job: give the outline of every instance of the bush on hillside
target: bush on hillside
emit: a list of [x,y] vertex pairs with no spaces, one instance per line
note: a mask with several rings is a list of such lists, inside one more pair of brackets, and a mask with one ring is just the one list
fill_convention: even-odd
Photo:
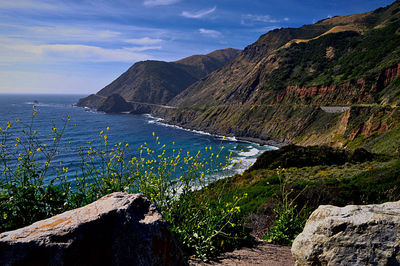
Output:
[[374,155],[362,148],[352,151],[324,146],[305,146],[307,147],[292,145],[287,145],[278,150],[266,151],[258,157],[256,162],[247,170],[248,172],[259,169],[275,169],[279,167],[285,168],[294,167],[301,167],[321,165],[342,165],[348,162],[363,162],[373,160]]

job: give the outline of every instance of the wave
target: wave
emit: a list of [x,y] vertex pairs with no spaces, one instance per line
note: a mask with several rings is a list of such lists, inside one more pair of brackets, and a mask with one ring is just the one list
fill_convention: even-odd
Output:
[[162,126],[169,127],[186,131],[203,135],[212,136],[222,141],[247,143],[251,144],[247,146],[247,151],[238,151],[236,146],[229,150],[233,152],[233,159],[232,164],[227,167],[221,172],[218,174],[220,178],[224,178],[236,174],[241,174],[256,162],[258,155],[267,150],[275,150],[280,148],[272,146],[266,145],[261,145],[248,141],[237,140],[235,137],[226,137],[198,130],[189,129],[178,126],[165,123],[164,119],[151,116],[150,114],[142,115],[147,118],[149,124],[156,124]]
[[250,146],[249,145],[250,150],[246,152],[243,151],[238,154],[239,156],[244,157],[250,157],[258,155],[260,152],[260,150],[254,147]]
[[220,140],[233,142],[237,142],[238,140],[234,137],[227,137],[220,135],[215,134],[211,134],[211,133],[199,130],[189,129],[179,126],[165,123],[160,121],[164,121],[164,119],[151,116],[150,114],[144,114],[143,116],[151,120],[148,121],[149,124],[155,124],[167,127],[169,127],[186,131],[203,135],[212,136],[219,139]]
[[240,162],[237,164],[240,166],[236,171],[237,175],[242,173],[252,165],[256,162],[258,156],[262,153],[267,150],[270,150],[270,148],[265,146],[257,146],[259,147],[252,146],[248,146],[249,150],[247,151],[240,151],[235,159]]
[[30,105],[34,105],[40,107],[59,107],[57,108],[63,107],[61,108],[68,107],[73,107],[73,104],[68,104],[52,103],[48,103],[32,102],[25,102],[24,104]]
[[[143,117],[145,117],[149,119],[147,122],[150,124],[154,124],[164,120],[165,119],[159,118],[154,117],[149,114],[144,114]],[[166,124],[160,123],[160,125],[164,125]]]
[[257,158],[242,158],[238,168],[235,169],[236,174],[240,174],[242,173],[250,167],[256,162]]
[[103,111],[99,111],[95,109],[89,107],[83,106],[84,107],[78,106],[75,104],[73,104],[72,107],[75,108],[83,109],[85,112],[99,114],[107,114]]

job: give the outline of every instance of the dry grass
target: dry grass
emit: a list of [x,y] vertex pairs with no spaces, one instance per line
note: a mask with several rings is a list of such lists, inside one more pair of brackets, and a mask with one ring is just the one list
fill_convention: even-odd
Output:
[[301,43],[308,42],[312,40],[315,40],[319,38],[328,34],[338,33],[342,32],[351,31],[357,32],[363,35],[364,29],[358,26],[354,25],[340,25],[334,27],[322,34],[318,36],[311,39],[294,39],[290,41],[278,49],[288,48],[289,47],[294,43],[298,44]]

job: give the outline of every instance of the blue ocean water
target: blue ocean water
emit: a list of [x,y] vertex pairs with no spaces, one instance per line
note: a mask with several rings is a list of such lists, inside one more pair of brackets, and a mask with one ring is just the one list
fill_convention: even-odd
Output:
[[[99,132],[110,128],[107,134],[111,145],[123,141],[128,142],[133,151],[137,150],[143,143],[154,143],[153,131],[159,138],[159,142],[166,145],[166,149],[182,149],[182,153],[196,154],[196,152],[210,146],[215,150],[220,150],[224,146],[220,157],[223,162],[225,156],[231,152],[234,159],[238,163],[228,171],[224,171],[223,175],[230,175],[243,171],[256,160],[257,156],[266,150],[273,149],[272,147],[238,141],[228,138],[224,139],[220,136],[215,136],[202,132],[191,131],[163,124],[160,120],[147,115],[112,115],[74,106],[77,101],[86,95],[22,95],[0,94],[0,126],[5,127],[9,121],[13,124],[29,123],[32,118],[32,108],[35,104],[38,114],[34,120],[33,128],[45,137],[52,129],[52,121],[60,128],[63,124],[62,118],[72,117],[63,137],[64,142],[71,142],[70,146],[78,147],[90,141],[95,145],[100,142],[99,137]],[[78,154],[73,151],[64,151],[59,159],[66,165],[72,168],[80,159]],[[16,123],[16,118],[22,122]],[[12,130],[18,130],[14,126]]]

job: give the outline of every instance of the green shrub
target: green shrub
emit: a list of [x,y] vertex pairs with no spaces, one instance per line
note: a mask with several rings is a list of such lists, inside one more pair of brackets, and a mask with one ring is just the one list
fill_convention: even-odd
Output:
[[[60,185],[55,185],[56,178],[45,185],[45,180],[50,166],[58,152],[62,135],[70,118],[64,120],[64,124],[60,131],[55,127],[54,123],[46,141],[39,140],[37,131],[32,128],[33,120],[37,113],[34,106],[32,120],[30,124],[24,124],[17,119],[14,126],[21,126],[20,136],[15,137],[16,130],[9,121],[4,129],[0,125],[0,218],[2,221],[0,224],[0,231],[12,230],[30,224],[34,222],[54,215],[68,209],[68,196],[70,187],[64,180],[57,177],[57,183],[59,180]],[[42,158],[41,162],[37,161],[38,156]]]
[[168,219],[175,225],[171,228],[177,235],[180,242],[184,244],[185,250],[188,254],[193,254],[205,261],[224,250],[229,249],[236,246],[242,242],[247,238],[246,233],[241,223],[240,214],[240,208],[238,204],[241,199],[237,197],[231,202],[225,203],[219,200],[212,200],[204,198],[193,200],[196,196],[197,192],[190,192],[177,203],[172,210],[171,215]]
[[285,175],[285,169],[279,168],[276,171],[279,182],[279,189],[275,195],[276,205],[274,209],[274,213],[277,219],[274,221],[274,225],[271,226],[268,234],[263,238],[272,243],[282,245],[291,245],[296,236],[302,231],[309,214],[305,210],[307,205],[304,205],[299,211],[295,203],[297,198],[307,189],[307,186],[303,188],[300,192],[295,192],[292,187],[293,181],[292,179]]
[[[34,126],[34,120],[37,113],[34,106],[32,120],[28,125],[18,121],[13,126],[9,121],[5,128],[0,127],[0,232],[12,230],[52,216],[61,212],[88,204],[107,194],[118,191],[133,193],[141,193],[154,202],[176,235],[188,256],[194,254],[205,261],[227,248],[240,244],[242,239],[247,237],[239,218],[240,208],[237,204],[246,196],[234,194],[229,200],[222,201],[223,188],[208,196],[199,197],[198,189],[206,190],[209,183],[215,181],[214,169],[223,169],[232,163],[230,156],[225,157],[226,164],[221,163],[219,159],[222,149],[214,151],[209,146],[193,155],[188,153],[184,155],[181,150],[172,147],[172,154],[167,155],[166,148],[153,133],[154,142],[150,144],[144,143],[137,151],[138,156],[132,156],[132,152],[128,144],[123,141],[111,146],[107,136],[108,128],[100,132],[98,146],[93,146],[91,142],[77,148],[63,145],[62,136],[69,122],[69,118],[64,120],[62,128],[58,130],[54,123],[48,138],[44,140],[39,138]],[[75,150],[80,157],[79,170],[74,170],[75,174],[71,175],[69,167],[61,161],[57,160],[65,149]],[[22,126],[19,134],[15,127],[20,125]],[[49,178],[51,170],[55,173],[53,178]]]
[[270,228],[270,232],[263,239],[272,243],[282,245],[291,245],[295,238],[303,229],[307,218],[299,214],[296,209],[298,205],[295,205],[287,209],[274,209],[274,211],[278,216],[278,218]]
[[247,171],[248,172],[259,169],[274,169],[278,167],[282,167],[286,168],[293,167],[301,167],[321,165],[342,165],[348,162],[361,162],[370,161],[377,156],[362,148],[357,149],[353,151],[338,148],[334,148],[327,146],[298,146],[291,144],[275,150],[266,151],[258,157],[256,161]]

